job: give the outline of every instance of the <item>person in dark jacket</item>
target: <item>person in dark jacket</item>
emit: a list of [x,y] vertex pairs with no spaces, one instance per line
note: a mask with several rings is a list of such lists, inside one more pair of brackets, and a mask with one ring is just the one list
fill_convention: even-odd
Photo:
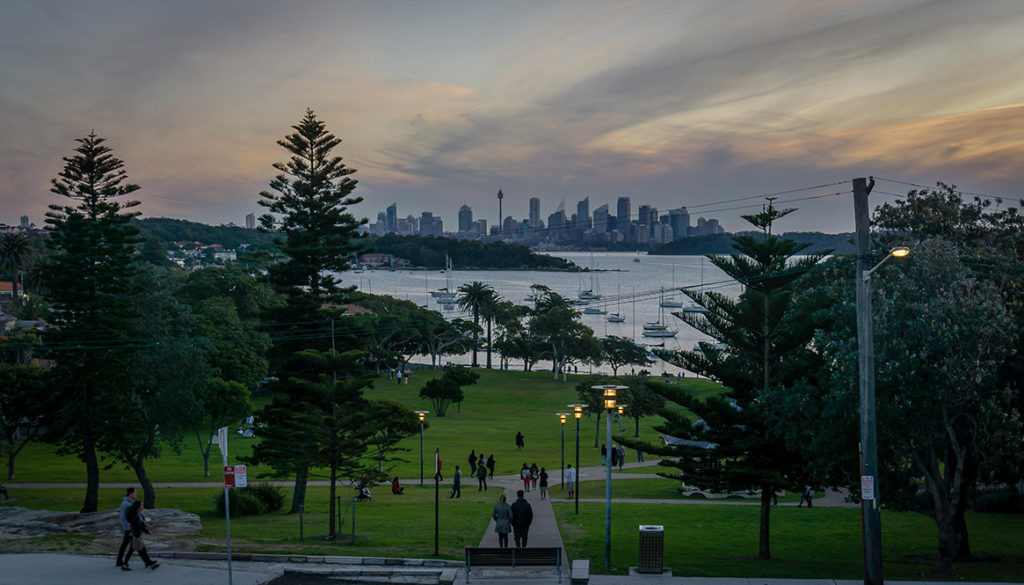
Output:
[[499,503],[496,504],[492,513],[492,517],[495,521],[495,531],[498,535],[499,548],[508,548],[508,535],[512,528],[512,514],[510,506],[507,502],[507,497],[503,494],[499,497]]
[[495,467],[495,461],[493,453],[487,458],[488,478],[493,479]]
[[132,552],[130,546],[132,538],[132,533],[130,524],[127,519],[126,515],[129,507],[136,501],[136,491],[134,487],[130,487],[126,489],[126,494],[119,508],[119,523],[123,532],[123,538],[119,548],[116,563],[116,567],[126,570],[131,570],[127,565]]
[[527,547],[529,528],[532,522],[533,517],[532,508],[528,501],[524,499],[524,491],[520,489],[517,493],[517,500],[511,505],[512,517],[512,525],[514,533],[514,540],[517,548],[523,548]]
[[478,465],[476,474],[478,481],[478,491],[487,491],[487,481],[488,469],[485,464],[481,463],[482,464]]
[[[140,557],[144,562],[146,567],[154,570],[160,566],[158,562],[152,561],[148,554],[145,544],[142,537],[143,533],[149,534],[150,532],[145,524],[142,502],[136,500],[128,509],[126,516],[131,527],[131,531],[133,536],[132,549],[136,551]],[[127,560],[122,568],[126,570],[130,570],[127,565]]]

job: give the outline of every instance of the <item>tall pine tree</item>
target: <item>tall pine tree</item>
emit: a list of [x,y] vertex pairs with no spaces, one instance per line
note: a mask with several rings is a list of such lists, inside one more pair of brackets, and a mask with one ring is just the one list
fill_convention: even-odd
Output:
[[[817,264],[825,254],[797,256],[809,245],[771,235],[772,222],[795,210],[778,210],[770,205],[761,213],[743,218],[764,232],[762,236],[740,235],[733,238],[737,252],[728,256],[708,256],[709,260],[744,287],[738,298],[715,292],[682,291],[707,309],[707,313],[675,313],[675,316],[706,335],[728,346],[719,350],[711,343],[701,342],[699,351],[663,352],[663,357],[673,364],[724,384],[723,395],[700,401],[670,385],[651,385],[651,390],[694,413],[704,422],[696,424],[675,407],[661,410],[667,421],[657,428],[658,432],[696,442],[673,446],[640,446],[643,451],[676,458],[669,463],[680,471],[666,475],[706,489],[729,491],[760,490],[759,559],[770,559],[770,516],[772,493],[778,487],[798,485],[804,479],[798,457],[786,448],[784,439],[773,428],[771,406],[765,399],[771,388],[786,385],[802,373],[802,366],[811,358],[807,347],[813,332],[805,317],[804,308],[793,305],[793,295],[798,279]],[[700,441],[716,445],[710,451],[699,445]],[[633,447],[637,442],[624,438],[622,442]]]
[[[290,377],[289,364],[294,364],[293,355],[305,349],[327,349],[331,341],[330,316],[323,310],[324,304],[342,302],[346,291],[331,273],[347,270],[352,255],[360,249],[358,227],[363,224],[346,210],[363,199],[352,195],[358,181],[350,177],[355,171],[344,164],[332,151],[342,142],[328,131],[312,110],[307,109],[305,116],[283,140],[276,142],[290,154],[288,161],[274,164],[279,173],[269,182],[270,190],[261,192],[259,203],[269,211],[260,218],[262,228],[280,233],[275,242],[285,257],[267,267],[267,278],[273,289],[285,298],[285,306],[271,311],[266,317],[274,324],[277,338],[271,353],[271,369],[282,381]],[[277,461],[270,455],[281,450],[267,448],[265,462],[283,471],[296,473],[296,481],[291,510],[296,513],[304,501],[309,466],[291,461]],[[261,416],[268,425],[288,426],[287,409],[266,409]],[[287,396],[285,400],[301,403],[303,396]],[[292,441],[302,440],[300,435],[292,437]],[[342,342],[347,348],[356,345]]]
[[46,332],[47,345],[54,349],[56,394],[59,398],[53,437],[64,451],[77,455],[86,465],[87,488],[82,512],[91,512],[97,509],[99,478],[98,448],[109,424],[125,424],[111,419],[106,409],[123,398],[123,389],[131,386],[123,364],[128,358],[127,343],[135,337],[132,331],[134,312],[131,295],[135,294],[133,256],[139,231],[128,222],[138,213],[127,211],[140,203],[120,199],[140,188],[128,182],[123,161],[113,156],[101,137],[91,133],[78,141],[75,155],[64,159],[65,167],[52,182],[51,192],[68,199],[70,203],[51,205],[46,220],[52,230],[47,244],[52,251],[43,268],[43,278],[50,295],[53,328]]

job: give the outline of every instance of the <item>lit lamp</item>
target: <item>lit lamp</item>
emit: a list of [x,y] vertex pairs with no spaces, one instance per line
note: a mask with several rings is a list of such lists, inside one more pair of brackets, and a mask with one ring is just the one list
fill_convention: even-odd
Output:
[[617,410],[619,417],[619,431],[620,437],[622,434],[622,420],[624,413],[624,411],[627,405],[621,403],[617,405]]
[[[856,291],[859,358],[861,469],[861,488],[862,526],[865,566],[865,585],[879,585],[883,584],[882,567],[880,507],[879,499],[875,385],[871,287],[871,276],[891,258],[904,258],[911,252],[908,247],[894,247],[873,268],[867,269],[868,253],[860,253],[857,262],[857,287]],[[868,250],[870,246],[869,235],[858,228],[858,250]]]
[[560,422],[561,430],[561,484],[563,492],[565,488],[565,472],[564,449],[564,429],[568,417],[568,413],[557,413]]
[[583,415],[583,409],[589,405],[583,404],[571,404],[570,407],[573,408],[573,416],[576,420],[576,451],[575,456],[576,468],[576,479],[574,488],[575,514],[579,514],[579,496],[581,480],[581,475],[579,459],[580,420]]
[[[608,414],[606,418],[606,445],[609,450],[613,448],[612,439],[611,417],[617,410],[616,398],[619,390],[626,390],[627,386],[605,385],[590,387],[593,389],[602,391],[603,406]],[[610,571],[611,533],[611,481],[612,459],[609,452],[606,462],[606,524],[605,547],[605,558],[606,572]]]
[[420,446],[420,485],[423,486],[424,477],[423,468],[424,470],[423,437],[425,415],[429,413],[429,411],[422,411],[418,410],[414,411],[417,415],[420,425],[420,433],[421,437]]

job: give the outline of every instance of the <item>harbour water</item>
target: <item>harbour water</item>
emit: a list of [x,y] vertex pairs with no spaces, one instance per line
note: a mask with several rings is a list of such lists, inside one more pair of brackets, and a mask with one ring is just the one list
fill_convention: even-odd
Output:
[[[589,272],[459,270],[457,265],[450,275],[436,271],[412,270],[348,272],[340,274],[344,285],[355,286],[362,291],[405,299],[438,311],[448,318],[471,318],[458,310],[446,311],[429,295],[430,291],[451,285],[453,291],[466,282],[479,281],[491,285],[502,298],[523,305],[532,305],[527,299],[533,284],[541,284],[569,299],[577,299],[580,290],[594,289],[602,299],[577,307],[582,311],[589,308],[607,312],[602,314],[582,314],[581,321],[593,329],[597,337],[612,335],[629,338],[649,346],[663,344],[668,350],[690,349],[699,341],[712,341],[671,314],[683,309],[660,307],[661,299],[678,301],[684,308],[693,302],[678,291],[679,287],[700,287],[733,296],[740,294],[740,286],[701,256],[638,256],[634,253],[612,252],[559,252],[551,255],[563,257],[584,268],[594,268]],[[671,330],[679,330],[675,337],[655,338],[643,336],[643,324],[663,319]],[[649,368],[652,373],[676,373],[677,369],[659,360]],[[617,312],[625,319],[621,322],[609,322],[607,316]],[[445,358],[456,363],[468,363],[467,355]],[[510,367],[522,367],[514,361]],[[548,367],[542,362],[540,368]]]

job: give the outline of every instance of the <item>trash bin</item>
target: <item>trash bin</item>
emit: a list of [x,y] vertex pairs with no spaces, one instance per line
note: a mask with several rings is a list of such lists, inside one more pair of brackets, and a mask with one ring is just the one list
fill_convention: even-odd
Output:
[[664,529],[662,525],[639,525],[639,539],[638,572],[643,573],[655,573],[659,574],[663,572]]

